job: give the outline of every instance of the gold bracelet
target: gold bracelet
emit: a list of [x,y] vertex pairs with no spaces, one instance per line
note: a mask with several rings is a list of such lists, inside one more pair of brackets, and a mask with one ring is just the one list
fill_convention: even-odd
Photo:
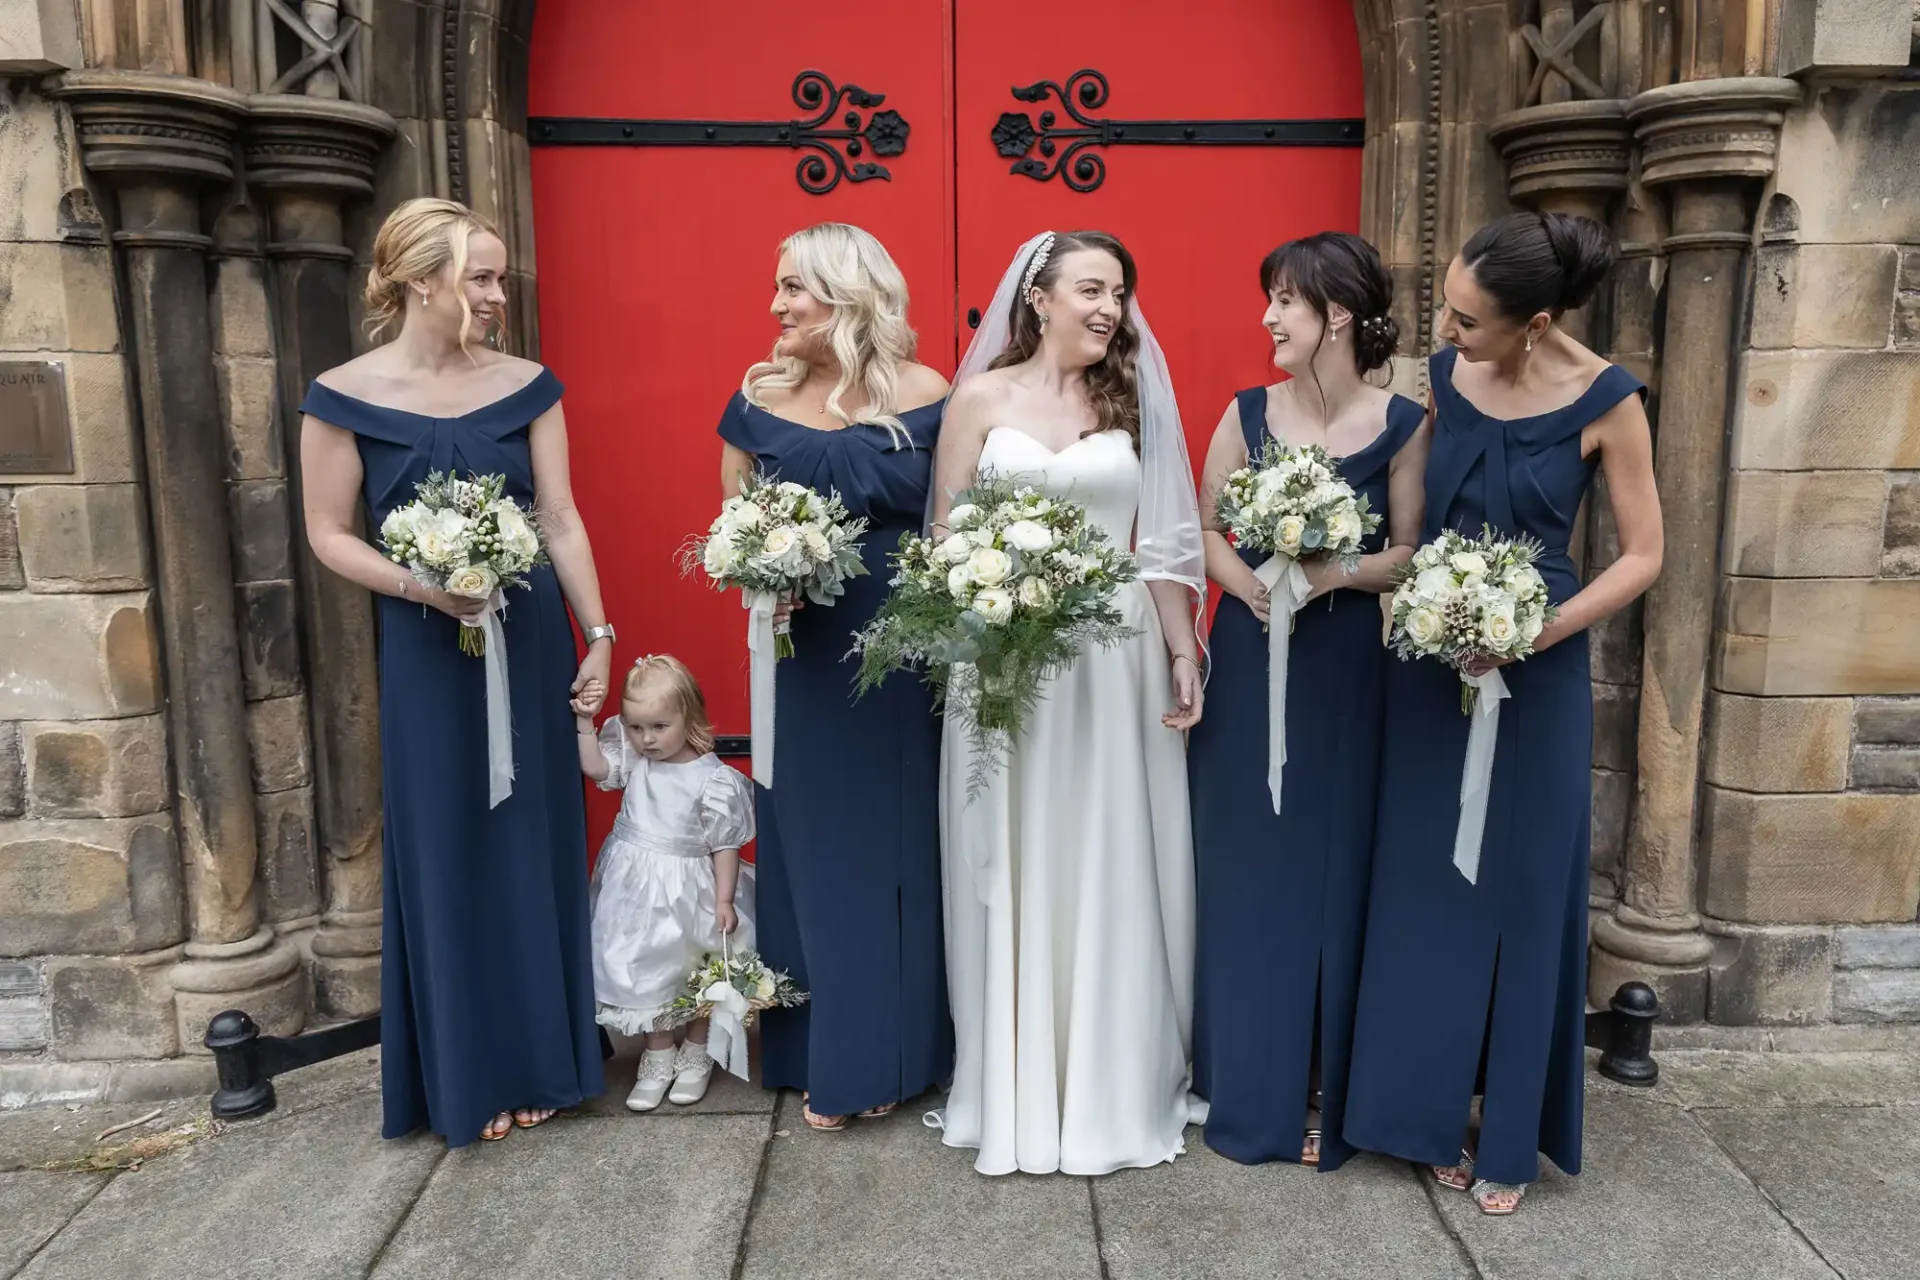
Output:
[[1178,661],[1185,660],[1191,663],[1195,668],[1197,672],[1201,670],[1201,666],[1197,659],[1190,655],[1182,653],[1174,655],[1171,663],[1177,663]]

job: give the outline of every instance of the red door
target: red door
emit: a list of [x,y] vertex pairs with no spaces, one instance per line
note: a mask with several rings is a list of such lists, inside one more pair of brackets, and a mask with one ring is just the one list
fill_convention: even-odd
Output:
[[[650,649],[680,655],[701,679],[721,735],[747,732],[745,628],[739,604],[676,572],[673,551],[710,519],[718,500],[716,419],[747,366],[769,350],[775,333],[767,314],[777,242],[793,230],[828,218],[862,225],[885,243],[908,277],[923,360],[950,373],[966,335],[966,309],[985,306],[1014,248],[1037,230],[1099,227],[1121,236],[1140,261],[1142,301],[1167,350],[1196,460],[1230,392],[1270,377],[1255,270],[1264,251],[1291,235],[1358,225],[1362,84],[1350,0],[1185,0],[1174,21],[1164,0],[1112,0],[1082,17],[1036,20],[1032,5],[1011,0],[889,0],[884,9],[826,0],[799,9],[762,0],[703,5],[607,0],[541,0],[531,50],[529,106],[542,355],[566,384],[575,491],[592,534],[622,663]],[[1012,90],[1050,79],[1073,96],[1073,112],[1047,90],[1024,102]],[[608,796],[592,806],[596,843],[615,807]],[[1104,96],[1081,97],[1083,84],[1104,82]]]

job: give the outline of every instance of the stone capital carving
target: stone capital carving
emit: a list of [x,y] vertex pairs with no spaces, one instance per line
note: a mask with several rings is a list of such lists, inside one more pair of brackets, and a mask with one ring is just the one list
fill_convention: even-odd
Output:
[[375,161],[396,132],[395,121],[382,110],[348,101],[287,94],[259,94],[247,99],[249,114],[243,134],[248,183],[268,190],[291,189],[342,199],[365,198],[372,194]]
[[1604,220],[1606,206],[1628,187],[1633,127],[1626,116],[1625,103],[1617,99],[1596,99],[1530,106],[1497,117],[1489,127],[1489,139],[1500,149],[1507,164],[1509,193],[1514,202],[1532,207],[1577,212]]
[[1628,101],[1625,109],[1642,147],[1642,181],[1649,186],[1716,180],[1759,181],[1773,173],[1784,110],[1799,100],[1802,89],[1792,80],[1770,77],[1734,77],[1677,83],[1649,90]]
[[166,180],[182,184],[221,184],[233,181],[233,141],[247,112],[246,96],[223,86],[187,77],[111,70],[89,70],[66,74],[52,92],[69,102],[86,169],[114,182]]

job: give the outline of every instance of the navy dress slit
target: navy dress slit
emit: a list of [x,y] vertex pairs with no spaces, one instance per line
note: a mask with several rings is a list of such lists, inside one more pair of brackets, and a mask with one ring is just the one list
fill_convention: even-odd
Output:
[[[384,594],[378,598],[378,661],[383,800],[382,1080],[385,1136],[392,1139],[426,1126],[456,1147],[473,1142],[494,1115],[517,1108],[568,1108],[604,1089],[591,977],[584,799],[569,701],[578,657],[567,607],[552,567],[536,567],[527,590],[510,590],[501,622],[507,649],[515,771],[512,794],[496,808],[488,808],[484,660],[459,652],[457,622],[440,612]],[[505,476],[508,494],[530,508],[535,496],[528,427],[563,394],[560,381],[545,369],[513,394],[457,418],[436,418],[362,402],[316,382],[310,386],[300,411],[355,434],[373,530],[396,507],[411,501],[430,471]]]
[[[1268,785],[1268,635],[1244,602],[1224,596],[1213,623],[1206,717],[1191,731],[1188,757],[1198,896],[1198,954],[1194,1041],[1195,1089],[1211,1103],[1203,1137],[1212,1149],[1241,1162],[1300,1161],[1310,1087],[1322,1089],[1321,1170],[1336,1169],[1353,1151],[1339,1136],[1367,892],[1388,652],[1382,646],[1380,596],[1371,592],[1337,589],[1297,613],[1290,647],[1282,814],[1275,816]],[[1364,448],[1338,460],[1341,477],[1383,517],[1387,514],[1389,463],[1426,417],[1421,404],[1395,395],[1380,434]],[[1252,388],[1235,396],[1249,456],[1257,458],[1266,440],[1267,388]],[[1363,549],[1377,553],[1388,540],[1385,520]],[[1265,553],[1240,551],[1249,568],[1262,563]]]
[[867,569],[831,607],[809,606],[794,612],[790,629],[795,654],[776,665],[774,787],[757,789],[756,919],[762,956],[811,993],[807,1005],[762,1014],[762,1079],[767,1087],[807,1090],[819,1115],[845,1115],[910,1099],[951,1077],[953,1038],[945,972],[938,817],[940,723],[925,685],[909,673],[897,674],[863,697],[855,698],[851,639],[885,600],[901,535],[922,528],[943,401],[905,412],[901,441],[875,423],[821,431],[771,414],[735,394],[717,428],[723,440],[754,456],[763,472],[841,497],[850,513],[868,520],[861,551]]
[[[1590,823],[1592,713],[1587,634],[1582,632],[1501,671],[1512,696],[1501,704],[1495,760],[1477,884],[1468,884],[1451,863],[1469,721],[1460,711],[1458,675],[1437,661],[1391,662],[1372,884],[1344,1132],[1351,1145],[1437,1166],[1457,1164],[1476,1090],[1484,1094],[1475,1175],[1498,1183],[1525,1184],[1537,1178],[1539,1152],[1570,1175],[1580,1169]],[[1530,534],[1546,546],[1539,567],[1557,605],[1582,585],[1567,548],[1595,463],[1581,456],[1581,431],[1644,386],[1625,370],[1609,365],[1572,405],[1534,417],[1502,421],[1479,412],[1452,384],[1457,352],[1449,347],[1429,361],[1437,417],[1427,470],[1425,539],[1447,528],[1478,536],[1483,522],[1508,535]]]

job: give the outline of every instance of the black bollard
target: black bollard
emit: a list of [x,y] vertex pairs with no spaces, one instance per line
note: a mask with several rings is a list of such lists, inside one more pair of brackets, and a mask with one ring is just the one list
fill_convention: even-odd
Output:
[[218,1120],[244,1119],[266,1114],[275,1108],[277,1101],[271,1077],[264,1072],[260,1052],[260,1031],[252,1018],[242,1010],[227,1010],[218,1014],[211,1020],[203,1042],[214,1054],[219,1086],[211,1101],[211,1114]]
[[1611,1032],[1596,1069],[1606,1078],[1634,1087],[1651,1087],[1658,1081],[1658,1066],[1651,1054],[1651,1032],[1661,1010],[1657,996],[1649,985],[1639,982],[1628,982],[1619,987],[1609,1005]]

